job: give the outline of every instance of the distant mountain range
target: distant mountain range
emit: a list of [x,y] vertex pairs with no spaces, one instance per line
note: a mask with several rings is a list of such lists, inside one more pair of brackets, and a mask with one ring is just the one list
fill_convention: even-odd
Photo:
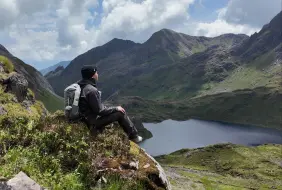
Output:
[[59,67],[62,66],[63,68],[67,67],[70,62],[71,61],[62,61],[58,63],[47,68],[40,70],[40,73],[44,76],[48,73],[55,70]]
[[[164,29],[154,34],[148,41],[143,44],[137,44],[131,41],[127,41],[118,39],[114,39],[103,46],[97,47],[75,58],[60,74],[53,77],[48,77],[48,79],[57,94],[62,95],[64,87],[71,83],[80,79],[80,72],[79,72],[83,65],[97,65],[100,75],[100,82],[105,98],[110,96],[118,91],[122,91],[124,95],[136,95],[144,97],[153,95],[147,93],[147,91],[156,93],[155,88],[164,83],[164,80],[151,79],[151,75],[155,79],[155,72],[160,73],[168,67],[172,67],[182,60],[200,52],[205,52],[208,50],[221,51],[221,49],[227,50],[248,38],[246,35],[238,35],[230,34],[224,35],[214,38],[198,37],[194,37],[183,34],[177,33],[171,30]],[[159,92],[169,91],[172,86],[172,80],[164,85],[168,88],[158,88]],[[136,83],[146,83],[150,82],[150,85],[146,84],[141,86],[139,85],[134,88],[131,87]],[[129,89],[137,90],[138,93],[128,91]],[[142,88],[142,94],[140,94],[140,88]],[[169,75],[169,73],[162,73],[165,75]],[[182,83],[177,82],[179,86]],[[159,98],[157,93],[155,97]],[[147,79],[143,79],[143,77],[147,77]],[[150,81],[150,80],[155,80],[155,82]],[[161,77],[158,73],[159,79]]]
[[[155,119],[160,118],[165,119],[172,115],[176,118],[186,119],[179,116],[182,112],[187,113],[185,117],[197,117],[243,123],[247,123],[248,113],[251,118],[258,117],[248,123],[265,125],[271,121],[276,124],[282,121],[278,116],[281,104],[272,113],[275,118],[260,117],[261,110],[266,111],[263,104],[260,111],[255,105],[247,105],[248,108],[243,120],[240,112],[246,105],[239,104],[242,102],[249,103],[237,98],[236,94],[244,91],[250,96],[259,95],[257,100],[264,100],[267,93],[277,101],[281,94],[282,54],[282,12],[280,12],[271,22],[263,27],[261,31],[250,36],[243,35],[227,34],[212,38],[191,36],[166,29],[161,30],[153,34],[145,43],[141,44],[126,40],[114,39],[102,46],[96,47],[77,57],[64,69],[60,68],[58,72],[54,73],[47,78],[57,94],[62,96],[64,88],[68,85],[80,79],[80,70],[83,65],[97,65],[100,79],[98,85],[103,92],[103,99],[113,103],[118,102],[133,107],[135,102],[153,110],[143,109],[152,114],[148,115],[137,108],[140,117]],[[222,102],[214,111],[218,113],[229,112],[222,120],[219,114],[206,112],[210,102],[214,107],[217,102]],[[173,103],[174,115],[170,109],[165,115],[160,109],[155,109],[160,102],[168,107]],[[187,112],[188,107],[183,106],[183,102],[192,102],[199,106],[196,112]],[[212,102],[204,101],[209,104],[199,105],[195,101],[201,102],[213,95]],[[221,101],[226,96],[230,98],[228,106]],[[236,112],[236,118],[231,119],[231,112]],[[260,88],[266,90],[261,94]],[[189,110],[194,107],[189,106]]]

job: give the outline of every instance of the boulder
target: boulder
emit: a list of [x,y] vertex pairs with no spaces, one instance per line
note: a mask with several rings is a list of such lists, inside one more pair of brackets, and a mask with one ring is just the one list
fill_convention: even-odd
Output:
[[3,81],[3,84],[7,85],[6,88],[5,92],[10,92],[16,95],[17,99],[19,102],[23,102],[26,99],[28,90],[28,82],[23,75],[17,73],[13,73],[12,75]]
[[138,181],[142,182],[147,185],[146,188],[154,190],[171,190],[171,186],[165,173],[164,170],[156,160],[148,154],[147,154],[145,150],[141,148],[135,143],[131,142],[130,145],[130,159],[121,160],[118,158],[100,158],[99,160],[95,160],[93,164],[97,170],[95,171],[97,172],[95,176],[99,176],[99,179],[103,178],[107,178],[107,176],[119,176],[123,179],[134,179]]
[[4,65],[1,61],[0,63],[0,73],[3,72],[1,73],[5,72],[4,67]]
[[7,113],[7,112],[0,104],[0,115],[3,115]]
[[[163,168],[162,167],[154,158],[144,151],[144,152],[147,156],[149,158],[154,162],[155,166],[156,167],[158,171],[158,175],[154,176],[155,177],[150,179],[152,180],[153,180],[156,185],[157,183],[157,186],[162,187],[167,190],[172,190],[171,185],[167,177]],[[144,166],[143,167],[147,166],[147,164]],[[150,178],[150,176],[148,177]]]
[[30,107],[35,103],[29,100],[25,100],[22,102],[22,106],[27,110],[30,111]]
[[7,185],[11,187],[11,190],[44,190],[44,188],[43,188],[33,180],[27,176],[24,172],[19,172],[14,178],[10,179],[7,183]]

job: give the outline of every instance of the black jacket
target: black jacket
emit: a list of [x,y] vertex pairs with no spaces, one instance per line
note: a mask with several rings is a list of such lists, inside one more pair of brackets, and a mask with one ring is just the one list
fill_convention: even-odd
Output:
[[83,79],[77,83],[81,86],[81,93],[79,103],[79,108],[80,112],[89,122],[94,124],[97,117],[98,116],[105,116],[117,111],[117,107],[107,107],[102,104],[101,99],[101,95],[96,86],[95,80],[93,79]]

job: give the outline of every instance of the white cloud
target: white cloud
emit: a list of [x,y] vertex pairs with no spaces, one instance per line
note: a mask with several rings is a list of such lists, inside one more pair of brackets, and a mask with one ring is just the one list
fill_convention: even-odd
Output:
[[12,23],[16,19],[19,14],[19,11],[15,0],[2,0],[0,4],[0,30],[2,27],[2,29]]
[[[0,39],[11,52],[22,59],[36,62],[49,61],[69,60],[97,45],[101,45],[113,38],[129,39],[138,42],[143,42],[147,39],[155,32],[163,28],[169,28],[174,30],[192,35],[216,36],[225,33],[240,33],[251,34],[262,27],[257,23],[267,23],[277,12],[276,0],[267,1],[263,0],[230,0],[226,7],[218,10],[218,18],[212,22],[195,21],[190,16],[188,10],[189,6],[196,2],[204,3],[204,1],[196,0],[103,0],[101,4],[96,0],[2,0],[0,2]],[[255,19],[258,11],[265,13],[257,15],[259,22]],[[87,22],[93,22],[97,24],[90,26]],[[263,11],[262,7],[267,7]],[[262,2],[268,2],[270,5]],[[248,20],[245,15],[248,15]]]
[[104,0],[101,4],[103,11],[100,25],[87,28],[85,23],[89,20],[94,20],[97,14],[90,14],[89,9],[98,6],[98,0],[83,0],[79,1],[73,0],[62,0],[47,4],[43,2],[32,5],[34,0],[25,0],[26,5],[30,5],[32,7],[24,7],[20,0],[16,0],[10,6],[14,5],[18,12],[14,19],[9,21],[10,23],[9,29],[10,37],[14,39],[17,43],[9,44],[8,47],[15,55],[24,59],[39,61],[57,59],[63,59],[69,55],[68,59],[72,59],[77,55],[97,45],[101,45],[115,37],[120,38],[129,39],[140,42],[145,40],[154,32],[165,27],[170,28],[174,26],[180,25],[187,20],[188,16],[187,10],[189,6],[195,0],[147,0],[143,1],[139,0]]
[[258,28],[253,28],[247,25],[230,24],[223,20],[217,19],[217,20],[211,23],[198,23],[198,24],[194,32],[197,35],[212,37],[220,35],[226,33],[245,34],[250,35],[258,31],[260,29]]
[[258,28],[260,28],[271,20],[277,13],[281,11],[281,8],[282,4],[281,0],[230,0],[226,8],[226,9],[225,13],[221,15],[223,19],[227,21],[228,23],[239,24],[243,24]]
[[61,46],[65,46],[69,45],[75,48],[79,46],[80,42],[85,39],[83,36],[87,31],[85,28],[85,24],[88,19],[92,19],[93,17],[88,10],[90,8],[97,5],[98,2],[95,0],[83,0],[79,1],[73,0],[64,0],[61,5],[61,8],[57,10],[58,18],[57,24],[58,32],[58,41]]
[[226,7],[221,9],[217,10],[218,17],[215,21],[211,22],[200,22],[195,24],[195,27],[193,31],[192,31],[194,35],[201,36],[214,37],[223,34],[228,33],[241,34],[245,34],[250,35],[260,30],[260,28],[258,27],[253,27],[249,25],[245,24],[242,24],[230,23],[224,19],[225,16],[228,8]]
[[130,39],[139,42],[141,42],[148,38],[152,33],[163,28],[174,28],[174,26],[181,25],[187,20],[188,16],[187,8],[195,1],[193,0],[147,0],[143,1],[115,0],[104,0],[102,5],[104,11],[104,15],[101,21],[100,31],[98,35],[99,43],[110,39],[114,37]]

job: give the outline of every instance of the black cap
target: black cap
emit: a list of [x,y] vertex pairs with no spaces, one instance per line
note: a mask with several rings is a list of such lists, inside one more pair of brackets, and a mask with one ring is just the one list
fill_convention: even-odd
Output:
[[93,75],[97,72],[97,68],[96,66],[86,65],[81,69],[81,74],[83,79],[88,79],[92,78]]

